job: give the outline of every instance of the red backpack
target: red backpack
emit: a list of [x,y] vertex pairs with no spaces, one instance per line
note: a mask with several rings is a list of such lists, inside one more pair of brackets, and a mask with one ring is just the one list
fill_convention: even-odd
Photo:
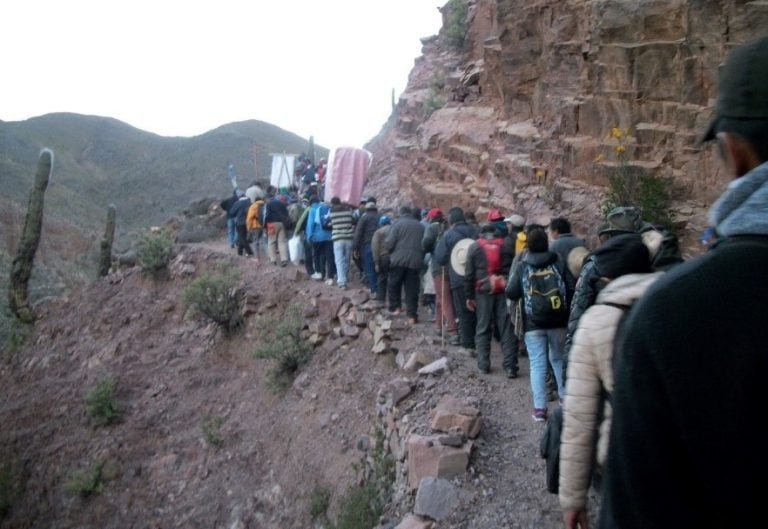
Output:
[[503,239],[499,237],[489,239],[481,238],[476,241],[485,254],[487,266],[487,278],[476,281],[476,290],[482,292],[486,292],[490,294],[498,294],[503,292],[506,286],[506,278],[501,273],[501,250],[503,243]]

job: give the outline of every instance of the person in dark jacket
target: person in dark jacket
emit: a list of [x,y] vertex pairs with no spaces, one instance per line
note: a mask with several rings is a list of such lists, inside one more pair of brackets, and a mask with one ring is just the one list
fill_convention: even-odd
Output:
[[503,367],[508,378],[516,378],[518,374],[517,341],[514,335],[505,297],[505,283],[514,255],[514,248],[511,238],[504,238],[498,228],[492,222],[482,225],[480,237],[468,249],[464,282],[467,310],[475,312],[477,319],[475,342],[477,353],[477,366],[480,373],[489,373],[491,368],[490,355],[492,328],[496,327],[499,337],[503,358]]
[[388,288],[389,268],[389,253],[385,246],[386,237],[391,226],[391,218],[387,215],[380,215],[378,222],[380,227],[374,234],[371,243],[372,253],[377,274],[377,285],[376,300],[377,304],[380,308],[386,306]]
[[720,240],[704,254],[668,270],[635,304],[619,327],[614,370],[613,416],[602,490],[600,528],[607,529],[706,527],[752,527],[761,525],[765,512],[763,488],[768,471],[768,462],[761,450],[767,433],[764,409],[768,342],[765,308],[768,304],[768,281],[764,278],[768,263],[768,37],[733,49],[720,71],[719,91],[714,118],[703,140],[716,140],[727,172],[735,178],[709,211],[709,225],[715,228]]
[[[556,217],[551,220],[548,229],[548,234],[551,241],[550,246],[550,250],[558,254],[562,262],[567,264],[569,255],[574,248],[587,246],[585,239],[575,236],[571,231],[571,224],[565,217]],[[567,266],[565,267],[565,280],[568,291],[567,293],[569,301],[573,299],[575,289],[576,279]]]
[[377,273],[375,267],[371,244],[374,234],[379,227],[379,213],[375,202],[368,202],[365,206],[365,211],[356,223],[353,242],[353,252],[360,256],[364,272],[368,287],[371,293],[376,293],[378,282]]
[[251,205],[251,201],[244,195],[239,197],[237,201],[230,207],[229,214],[234,220],[237,236],[237,251],[238,255],[243,255],[244,253],[248,256],[253,256],[253,251],[247,240],[247,227],[246,218],[248,210]]
[[418,319],[418,302],[420,286],[420,272],[423,260],[423,253],[421,245],[424,229],[420,222],[416,220],[410,207],[402,206],[399,212],[400,216],[392,225],[385,240],[385,245],[389,253],[390,261],[390,272],[388,284],[389,306],[390,313],[399,315],[401,303],[401,291],[405,291],[406,312],[410,323],[416,323]]
[[[635,207],[617,207],[609,212],[605,225],[600,232],[601,240],[606,241],[615,236],[631,233],[636,233],[640,234],[651,252],[652,266],[655,271],[665,271],[678,264],[683,260],[678,246],[677,239],[674,235],[663,230],[659,230],[649,223],[642,221],[639,213]],[[584,260],[580,274],[575,287],[573,298],[570,302],[570,311],[564,353],[563,368],[567,371],[568,356],[572,344],[572,340],[582,314],[595,302],[598,293],[596,286],[603,274],[596,265],[593,253],[589,254]]]
[[[506,288],[506,296],[512,300],[523,299],[523,316],[524,338],[530,361],[530,375],[533,404],[532,416],[535,421],[542,422],[547,419],[547,395],[546,386],[547,362],[551,364],[557,383],[558,395],[565,395],[562,365],[562,353],[566,330],[567,318],[567,302],[565,298],[565,286],[563,278],[565,265],[560,260],[558,254],[549,250],[547,235],[543,228],[538,227],[527,231],[527,252],[522,254],[520,264],[514,271]],[[561,286],[557,299],[552,302],[552,306],[563,310],[550,316],[544,321],[532,300],[533,289],[526,285],[526,281],[531,281],[531,276],[546,271],[560,275],[558,282]]]
[[220,207],[226,212],[227,232],[227,236],[228,242],[231,248],[235,248],[237,241],[237,234],[235,221],[235,217],[230,215],[230,211],[232,207],[242,195],[235,189],[232,194],[232,195],[220,202]]
[[264,206],[264,219],[263,224],[266,228],[268,240],[268,256],[271,264],[278,264],[278,258],[280,266],[287,266],[289,259],[287,240],[287,231],[286,227],[290,226],[290,218],[286,204],[280,198],[276,193],[268,194],[268,200]]
[[438,266],[445,266],[449,271],[449,280],[454,310],[459,320],[459,335],[462,347],[466,349],[472,357],[475,353],[476,314],[467,308],[464,286],[464,276],[458,273],[450,264],[452,250],[461,239],[476,239],[480,231],[476,226],[467,224],[463,210],[458,207],[453,207],[448,212],[449,228],[439,240],[434,252],[433,258]]

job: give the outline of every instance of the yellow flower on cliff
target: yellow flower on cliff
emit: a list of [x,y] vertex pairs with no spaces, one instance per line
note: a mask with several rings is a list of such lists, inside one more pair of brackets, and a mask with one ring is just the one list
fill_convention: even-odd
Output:
[[605,157],[602,153],[600,154],[599,154],[594,158],[593,162],[598,162],[602,161]]
[[541,178],[545,176],[545,171],[542,169],[537,169],[535,172],[536,179],[537,178]]
[[614,149],[616,153],[617,154],[621,154],[625,152],[626,150],[625,146],[622,144],[618,144]]
[[617,127],[613,127],[611,130],[611,136],[612,136],[617,139],[621,139],[622,137],[622,131]]

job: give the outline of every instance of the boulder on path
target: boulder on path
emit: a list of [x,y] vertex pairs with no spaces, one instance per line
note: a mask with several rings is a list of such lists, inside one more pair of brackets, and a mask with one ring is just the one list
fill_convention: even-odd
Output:
[[464,473],[468,465],[473,442],[469,442],[460,448],[442,445],[439,441],[439,436],[424,436],[413,434],[407,438],[408,470],[408,483],[410,490],[416,490],[422,478],[429,476],[433,477],[448,478]]
[[431,424],[431,428],[440,432],[451,433],[458,431],[470,439],[474,439],[479,435],[481,427],[481,422],[480,411],[465,400],[456,398],[451,396],[444,396],[430,413],[432,419]]
[[409,513],[394,529],[434,529],[434,521],[424,519],[421,517],[410,514]]
[[455,486],[447,480],[433,477],[425,477],[420,482],[416,496],[414,507],[414,513],[421,516],[425,516],[438,521],[449,516],[455,509],[462,497],[461,489]]
[[421,375],[439,375],[448,370],[449,370],[448,357],[443,357],[419,369],[418,372]]

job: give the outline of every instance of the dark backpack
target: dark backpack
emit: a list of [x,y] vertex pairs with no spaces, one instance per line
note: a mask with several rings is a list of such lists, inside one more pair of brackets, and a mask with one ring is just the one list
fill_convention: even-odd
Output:
[[566,326],[568,321],[568,313],[565,282],[560,272],[555,264],[551,264],[544,267],[538,268],[526,263],[522,276],[523,296],[523,304],[526,320],[535,327],[546,329]]
[[548,417],[545,430],[540,440],[540,456],[546,460],[546,468],[545,472],[546,480],[546,488],[548,492],[555,494],[559,493],[559,476],[561,436],[563,421],[563,411],[561,407],[557,407]]

